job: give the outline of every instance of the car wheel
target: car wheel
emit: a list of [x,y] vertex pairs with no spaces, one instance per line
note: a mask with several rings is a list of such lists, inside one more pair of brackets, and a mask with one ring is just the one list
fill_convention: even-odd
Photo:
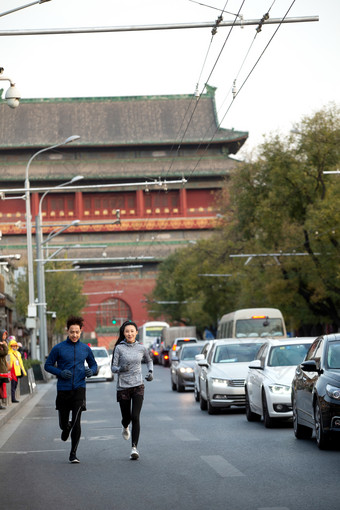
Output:
[[201,394],[200,396],[200,409],[205,411],[206,409],[207,411],[207,402],[202,396]]
[[177,391],[177,387],[176,383],[172,382],[174,381],[172,379],[171,382],[172,391]]
[[264,424],[266,428],[272,428],[274,424],[275,420],[272,418],[271,418],[269,414],[267,402],[265,393],[263,390],[262,395],[262,400],[263,416]]
[[319,403],[318,401],[315,403],[314,412],[315,432],[317,445],[321,450],[326,449],[329,444],[329,435],[324,432],[323,427],[322,419],[322,415]]
[[296,401],[295,397],[292,398],[293,402],[292,406],[293,410],[293,425],[295,437],[298,439],[310,439],[312,435],[313,431],[312,428],[307,427],[298,423],[298,413]]
[[211,415],[215,414],[217,413],[217,409],[214,407],[212,405],[209,399],[209,396],[207,399],[207,406],[208,414]]
[[200,392],[199,392],[197,387],[195,383],[194,392],[194,397],[196,402],[199,402],[200,400]]
[[261,416],[258,414],[251,411],[251,409],[249,401],[249,397],[247,391],[245,391],[245,403],[246,417],[249,422],[257,422],[261,420]]
[[185,391],[185,387],[184,385],[179,383],[179,381],[177,381],[177,391],[179,392],[183,392]]

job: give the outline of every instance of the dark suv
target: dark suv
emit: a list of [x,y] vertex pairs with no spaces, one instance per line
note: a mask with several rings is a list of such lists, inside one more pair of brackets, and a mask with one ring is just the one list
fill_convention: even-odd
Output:
[[294,432],[297,439],[311,438],[314,428],[318,448],[323,449],[328,446],[332,438],[340,440],[340,334],[332,334],[318,337],[312,344],[307,353],[304,361],[297,367],[292,383],[292,397]]

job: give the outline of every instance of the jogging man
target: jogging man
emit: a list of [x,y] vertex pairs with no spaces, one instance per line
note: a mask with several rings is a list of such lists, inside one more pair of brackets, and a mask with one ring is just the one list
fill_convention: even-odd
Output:
[[[71,433],[71,449],[69,460],[72,463],[79,463],[76,453],[81,434],[81,413],[86,410],[86,385],[85,378],[96,374],[98,370],[97,364],[94,358],[91,348],[86,344],[80,342],[80,338],[83,326],[83,318],[72,316],[67,321],[67,328],[68,336],[66,340],[53,347],[45,363],[45,370],[53,374],[58,378],[57,389],[56,408],[59,414],[59,425],[62,431],[61,436],[62,441],[66,441]],[[72,417],[71,421],[68,419],[72,410]],[[87,367],[83,364],[87,362]]]

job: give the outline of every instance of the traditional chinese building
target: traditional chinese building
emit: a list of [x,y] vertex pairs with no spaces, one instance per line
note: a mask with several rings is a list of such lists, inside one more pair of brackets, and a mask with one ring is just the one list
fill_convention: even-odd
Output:
[[[83,314],[86,319],[85,336],[98,338],[100,343],[108,345],[115,336],[120,323],[130,317],[140,325],[148,319],[144,298],[154,287],[158,264],[173,251],[190,242],[209,235],[216,222],[216,195],[238,162],[229,156],[236,154],[247,138],[248,133],[219,128],[215,106],[214,89],[207,86],[207,91],[199,100],[191,95],[97,98],[24,99],[14,111],[1,103],[0,186],[4,193],[0,202],[0,228],[2,232],[1,251],[8,254],[13,249],[22,255],[21,264],[26,264],[26,243],[24,185],[28,159],[39,150],[61,142],[71,135],[80,135],[79,139],[56,150],[49,150],[36,157],[29,168],[32,219],[33,225],[43,193],[34,188],[51,188],[41,203],[44,236],[79,219],[79,224],[70,227],[51,241],[50,247],[60,247],[63,254],[85,278],[84,290],[89,303]],[[61,186],[76,176],[84,176],[68,191]],[[21,190],[15,195],[5,192],[13,188]],[[117,319],[117,326],[112,326],[112,318]]]

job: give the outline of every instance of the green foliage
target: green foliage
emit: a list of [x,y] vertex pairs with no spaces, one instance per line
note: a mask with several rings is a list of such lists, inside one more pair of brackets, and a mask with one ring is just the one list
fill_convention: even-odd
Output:
[[[51,319],[51,316],[47,315],[47,319],[51,327],[53,323],[53,332],[62,334],[65,330],[65,326],[67,319],[70,315],[79,315],[86,304],[87,298],[82,294],[83,280],[74,272],[45,272],[45,282],[47,310],[56,311],[56,319]],[[18,278],[15,288],[15,293],[16,307],[18,316],[23,322],[27,312],[28,298],[28,284],[27,275],[23,275]],[[71,267],[66,261],[63,265],[58,264],[58,269],[67,269]],[[54,268],[53,264],[46,264],[45,269]]]
[[[340,111],[333,104],[323,110],[303,119],[295,128],[295,133],[285,138],[274,136],[265,141],[256,160],[242,165],[234,174],[220,198],[220,211],[223,218],[212,237],[175,253],[163,262],[154,292],[149,297],[149,307],[156,316],[164,315],[168,320],[195,324],[200,328],[207,326],[216,327],[220,315],[238,308],[268,306],[280,308],[283,312],[290,330],[330,324],[336,329],[340,327],[340,267],[339,263],[340,223],[340,180],[338,175],[324,175],[325,170],[335,170],[340,167]],[[249,258],[234,256],[246,254],[263,255]],[[202,274],[233,275],[208,277]],[[175,302],[162,304],[156,301]]]

